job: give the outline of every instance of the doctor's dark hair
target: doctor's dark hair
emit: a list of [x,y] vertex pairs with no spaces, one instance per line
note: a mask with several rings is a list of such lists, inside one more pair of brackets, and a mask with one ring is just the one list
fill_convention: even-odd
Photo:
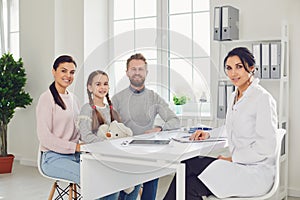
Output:
[[[93,132],[97,131],[100,125],[107,123],[102,115],[97,109],[94,103],[93,98],[93,93],[89,91],[88,86],[93,84],[93,78],[98,75],[102,75],[107,77],[108,78],[109,78],[107,74],[104,71],[98,70],[95,71],[93,71],[89,76],[87,82],[87,92],[89,100],[89,103],[92,109],[92,130]],[[113,106],[109,96],[109,93],[106,94],[106,99],[109,106],[110,112],[111,122],[115,120],[116,120],[120,123],[120,119],[118,114],[113,108]]]
[[[58,104],[64,111],[66,108],[66,106],[58,92],[55,86],[55,80],[49,87],[50,90],[56,104]],[[63,63],[73,63],[77,68],[77,65],[73,58],[71,56],[67,55],[61,55],[54,61],[53,68],[56,71],[59,65]]]
[[253,55],[247,48],[243,47],[238,47],[233,49],[232,49],[227,55],[224,60],[224,71],[226,75],[226,63],[229,57],[236,56],[238,56],[242,63],[245,70],[249,73],[254,74],[255,69],[252,73],[249,68],[250,67],[255,65],[255,59]]

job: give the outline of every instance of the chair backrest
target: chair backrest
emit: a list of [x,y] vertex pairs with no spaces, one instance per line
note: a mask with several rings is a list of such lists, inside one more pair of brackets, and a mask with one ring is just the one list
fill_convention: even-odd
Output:
[[67,180],[53,177],[46,175],[43,171],[41,167],[41,163],[42,161],[41,157],[43,152],[39,149],[41,148],[39,147],[37,160],[38,170],[40,174],[46,178],[53,179],[51,180],[65,182],[70,183],[74,183],[71,181]]
[[41,161],[42,151],[40,150],[40,146],[38,152],[37,164],[39,173],[43,176],[47,178],[51,178],[49,177],[45,174],[44,173],[42,169],[41,168]]
[[276,171],[275,176],[274,183],[270,191],[266,194],[261,197],[261,199],[267,199],[273,196],[278,188],[280,181],[280,163],[281,153],[282,141],[284,137],[285,133],[286,135],[286,130],[282,129],[278,129],[276,133],[276,143],[277,141],[276,150]]
[[[252,197],[236,197],[224,198],[223,200],[263,200],[268,199],[273,196],[276,192],[278,188],[280,181],[280,164],[282,141],[283,138],[286,133],[286,130],[282,129],[278,129],[276,132],[276,148],[275,152],[276,158],[276,171],[275,176],[274,183],[272,187],[267,194],[263,195],[264,196]],[[209,196],[208,199],[210,200],[217,199],[219,199],[213,196]]]

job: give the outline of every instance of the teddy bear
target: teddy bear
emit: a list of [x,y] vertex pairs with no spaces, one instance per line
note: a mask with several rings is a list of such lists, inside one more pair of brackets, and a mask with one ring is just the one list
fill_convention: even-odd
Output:
[[103,124],[101,125],[98,130],[97,135],[104,140],[109,139],[115,139],[125,137],[129,137],[133,135],[133,133],[131,129],[127,127],[122,123],[116,122],[118,121],[114,121],[109,124],[111,125]]
[[[104,140],[117,139],[117,138],[128,137],[132,136],[133,134],[132,130],[124,125],[123,123],[119,123],[116,121],[114,121],[109,124],[111,125],[103,124],[101,125],[98,130],[97,135]],[[124,189],[123,191],[128,194],[132,192],[134,189],[134,187],[129,187],[131,188]]]

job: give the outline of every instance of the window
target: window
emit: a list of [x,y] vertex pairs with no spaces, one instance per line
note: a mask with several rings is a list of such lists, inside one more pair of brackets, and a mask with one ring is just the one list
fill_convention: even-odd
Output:
[[20,57],[19,48],[19,0],[0,0],[0,47],[1,45],[0,52],[2,54],[8,52],[12,53],[15,59],[17,59]]
[[113,88],[115,93],[130,85],[125,73],[126,67],[126,60],[133,54],[139,52],[145,56],[148,62],[149,73],[146,80],[147,87],[152,89],[157,92],[167,101],[172,102],[173,95],[185,95],[189,97],[190,102],[198,104],[200,98],[206,97],[208,101],[204,107],[203,105],[203,110],[210,115],[210,95],[209,91],[210,79],[210,21],[209,0],[185,0],[187,1],[175,0],[162,1],[146,0],[141,1],[135,0],[114,0],[112,4],[113,9],[113,18],[111,21],[111,35],[113,39],[111,58],[112,62],[110,69],[115,76],[114,84]]

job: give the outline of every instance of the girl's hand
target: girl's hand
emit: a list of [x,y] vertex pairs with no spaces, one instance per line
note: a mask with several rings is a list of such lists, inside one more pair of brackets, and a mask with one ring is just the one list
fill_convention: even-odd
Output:
[[75,152],[80,152],[80,146],[85,143],[79,143],[81,144],[76,144],[76,147]]
[[210,136],[208,132],[204,132],[203,130],[199,130],[195,131],[190,137],[190,140],[204,140],[209,138]]

